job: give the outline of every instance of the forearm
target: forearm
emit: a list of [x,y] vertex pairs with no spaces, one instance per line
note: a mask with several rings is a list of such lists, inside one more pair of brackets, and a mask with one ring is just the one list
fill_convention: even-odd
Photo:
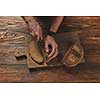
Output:
[[65,16],[59,16],[55,18],[50,28],[50,31],[55,32],[57,32],[58,29],[64,17]]
[[27,24],[31,23],[36,22],[35,17],[31,16],[22,16],[22,17],[26,23]]

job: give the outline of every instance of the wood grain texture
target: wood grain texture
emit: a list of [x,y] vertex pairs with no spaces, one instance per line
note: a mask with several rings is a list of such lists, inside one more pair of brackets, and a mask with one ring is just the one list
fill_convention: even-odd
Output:
[[[83,16],[77,17],[72,17],[68,16],[70,17],[65,17],[61,26],[58,32],[59,32],[59,34],[65,31],[70,32],[75,32],[79,31],[79,35],[84,49],[85,51],[85,58],[86,62],[85,64],[81,64],[75,68],[72,68],[70,69],[63,66],[59,67],[55,66],[54,68],[43,68],[31,70],[31,73],[28,69],[26,64],[26,60],[20,61],[16,61],[14,55],[16,55],[16,51],[22,53],[20,54],[25,54],[24,49],[27,45],[26,46],[24,42],[24,38],[16,40],[6,41],[1,41],[0,44],[0,82],[100,82],[100,77],[99,79],[100,73],[100,17],[81,17]],[[1,16],[0,19],[0,32],[4,32],[6,31],[13,32],[13,34],[18,33],[19,35],[24,36],[27,32],[27,28],[22,18],[20,17],[5,17]],[[44,20],[45,18],[45,16],[43,20],[45,26],[49,23],[48,20]]]

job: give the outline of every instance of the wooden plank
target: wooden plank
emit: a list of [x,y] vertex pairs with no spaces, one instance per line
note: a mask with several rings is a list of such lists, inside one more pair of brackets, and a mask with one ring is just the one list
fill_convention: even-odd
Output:
[[29,74],[29,70],[27,69],[27,65],[25,68],[25,65],[12,65],[14,64],[10,65],[5,65],[7,64],[3,65],[0,65],[0,82],[25,82],[25,78],[27,77],[28,79]]
[[22,60],[16,60],[16,56],[19,54],[20,55],[25,55],[25,47],[1,47],[0,50],[0,64],[25,64],[26,63],[26,59]]
[[[18,65],[22,64],[26,64],[26,60],[25,59],[23,60],[16,60],[16,57],[15,56],[19,54],[20,55],[25,55],[25,46],[26,48],[25,41],[25,37],[24,33],[25,34],[24,32],[26,32],[27,28],[24,27],[26,27],[25,23],[21,17],[15,16],[17,17],[13,17],[7,16],[8,17],[0,16],[0,36],[2,37],[3,34],[6,34],[3,36],[7,38],[1,38],[0,41],[0,64],[18,64]],[[11,37],[10,39],[6,37],[9,35]]]

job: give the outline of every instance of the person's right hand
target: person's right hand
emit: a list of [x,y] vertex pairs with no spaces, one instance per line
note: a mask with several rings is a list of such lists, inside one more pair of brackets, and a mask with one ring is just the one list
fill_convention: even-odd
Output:
[[31,20],[28,24],[28,27],[31,35],[36,38],[37,41],[42,40],[42,29],[38,22],[34,20],[32,22]]

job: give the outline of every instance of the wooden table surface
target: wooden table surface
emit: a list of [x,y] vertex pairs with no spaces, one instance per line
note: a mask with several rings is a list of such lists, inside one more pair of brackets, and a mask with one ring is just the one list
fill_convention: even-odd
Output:
[[[100,71],[100,17],[66,17],[63,22],[59,30],[59,32],[66,31],[64,30],[67,29],[68,32],[75,32],[79,31],[80,38],[84,49],[85,51],[85,63],[78,66],[74,68],[66,68],[65,66],[50,68],[45,68],[35,69],[30,71],[28,70],[26,60],[17,61],[15,57],[16,53],[20,53],[24,54],[25,52],[24,50],[26,46],[24,42],[25,37],[24,39],[25,34],[23,33],[27,33],[27,28],[22,18],[20,17],[5,17],[1,16],[0,19],[0,33],[7,31],[13,33],[11,34],[15,34],[16,37],[24,36],[22,38],[14,40],[4,41],[1,38],[0,43],[0,82],[100,82],[100,77],[99,79]],[[61,28],[65,28],[65,29],[63,29]]]

